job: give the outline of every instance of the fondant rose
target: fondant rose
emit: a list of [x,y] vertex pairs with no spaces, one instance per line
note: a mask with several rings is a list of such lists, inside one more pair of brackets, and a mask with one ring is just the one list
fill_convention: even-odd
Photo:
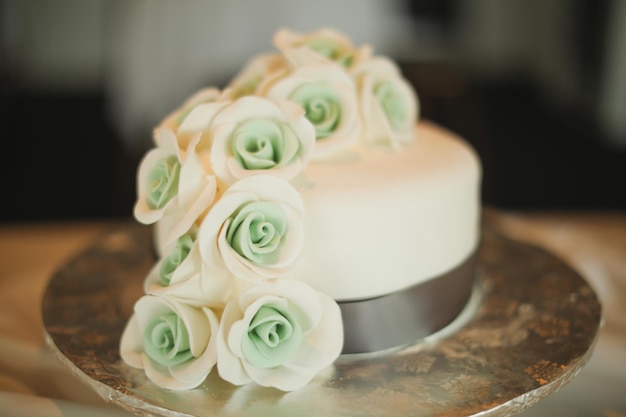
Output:
[[277,31],[274,36],[273,41],[274,46],[283,52],[293,49],[300,49],[307,50],[315,54],[323,57],[327,60],[338,63],[345,67],[350,67],[364,59],[368,58],[371,53],[371,48],[367,46],[359,48],[355,48],[350,39],[343,34],[331,28],[323,28],[316,31],[303,34],[287,29],[282,29]]
[[223,92],[215,87],[207,87],[199,90],[187,98],[178,108],[167,115],[159,124],[157,128],[162,128],[176,131],[181,124],[192,109],[197,106],[204,103],[209,103],[219,101],[223,98]]
[[199,152],[207,150],[211,147],[212,139],[210,135],[210,129],[213,119],[231,102],[227,101],[220,101],[218,102],[202,103],[189,110],[189,112],[176,131],[178,143],[181,148],[186,148],[193,139],[199,135],[198,143],[195,149]]
[[[196,246],[195,243],[195,231],[191,231],[178,238],[174,246],[166,257],[162,258],[159,263],[158,274],[158,281],[160,285],[165,287],[177,281],[175,274],[179,276],[183,268],[179,268],[187,259],[192,247]],[[194,270],[198,268],[191,267]],[[189,259],[193,261],[193,257]]]
[[257,55],[249,60],[237,75],[232,79],[227,88],[232,99],[236,99],[244,96],[256,94],[258,88],[264,80],[270,79],[276,76],[285,70],[287,65],[284,56],[278,53],[271,52]]
[[245,287],[243,283],[223,274],[212,274],[203,264],[197,241],[191,232],[180,237],[167,255],[160,259],[153,267],[144,281],[144,291],[149,294],[174,298],[181,302],[199,307],[205,306],[219,309],[223,308],[228,300],[234,296]]
[[413,141],[415,124],[418,118],[418,103],[415,91],[412,87],[403,77],[397,66],[387,58],[378,57],[362,63],[355,68],[352,73],[357,82],[359,94],[363,125],[362,136],[368,143],[386,143],[395,148]]
[[281,279],[265,285],[254,286],[227,304],[222,315],[217,345],[218,353],[218,372],[223,379],[237,385],[253,382],[263,386],[273,387],[286,391],[296,390],[310,382],[319,371],[328,366],[339,356],[343,343],[343,330],[340,310],[335,301],[300,281]]
[[175,132],[177,138],[178,146],[182,149],[187,149],[191,141],[197,133],[201,133],[200,139],[196,147],[196,151],[202,151],[210,147],[210,138],[206,133],[213,118],[230,100],[229,91],[222,91],[213,87],[208,87],[200,90],[191,96],[176,110],[168,115],[159,125],[156,130],[165,129]]
[[162,217],[165,210],[169,205],[173,204],[173,199],[178,195],[179,178],[183,160],[183,154],[178,147],[175,136],[172,132],[156,135],[155,139],[157,147],[149,151],[142,159],[139,166],[137,181],[137,198],[134,208],[134,217],[143,224],[152,224]]
[[148,152],[140,164],[137,181],[138,196],[134,209],[134,217],[143,224],[152,224],[159,221],[155,232],[157,252],[162,256],[176,240],[190,229],[215,198],[217,191],[217,179],[210,173],[207,163],[203,163],[203,155],[196,152],[195,148],[200,138],[199,133],[195,136],[184,153],[178,148],[175,134],[171,130],[161,129],[155,131],[156,148]]
[[288,100],[297,104],[305,110],[305,117],[315,126],[316,140],[313,150],[313,158],[324,157],[348,146],[356,140],[359,134],[360,126],[357,104],[356,88],[354,83],[342,67],[332,63],[319,63],[297,67],[288,74],[272,83],[263,86],[260,93],[273,100]]
[[135,303],[134,312],[124,330],[120,344],[120,355],[127,364],[133,367],[143,369],[148,379],[158,386],[169,390],[182,390],[195,388],[204,381],[216,362],[216,337],[218,329],[218,321],[214,313],[208,308],[196,308],[169,298],[147,295],[142,297]]
[[207,214],[200,226],[198,236],[200,251],[203,260],[213,275],[225,274],[253,282],[285,276],[291,271],[300,253],[303,241],[303,227],[302,220],[304,205],[301,197],[297,190],[286,181],[274,176],[256,175],[241,180],[229,187]]
[[248,96],[239,99],[222,110],[212,123],[211,133],[213,140],[210,160],[215,174],[225,182],[231,184],[240,179],[260,173],[266,173],[290,180],[300,173],[309,162],[315,139],[315,131],[311,123],[305,118],[303,109],[290,102],[274,102],[260,97]]

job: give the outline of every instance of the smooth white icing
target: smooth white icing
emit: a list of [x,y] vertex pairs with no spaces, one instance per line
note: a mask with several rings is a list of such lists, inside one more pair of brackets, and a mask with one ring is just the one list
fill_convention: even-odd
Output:
[[368,145],[354,146],[330,160],[311,162],[304,173],[295,179],[294,184],[302,194],[306,209],[304,220],[305,243],[293,277],[340,301],[371,298],[383,295],[426,281],[456,267],[474,251],[479,241],[481,164],[475,152],[462,138],[432,123],[420,122],[416,128],[414,142],[398,150]]

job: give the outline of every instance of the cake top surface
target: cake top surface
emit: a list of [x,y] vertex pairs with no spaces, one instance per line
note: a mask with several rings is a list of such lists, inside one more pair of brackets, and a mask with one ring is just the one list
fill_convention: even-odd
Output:
[[[417,194],[416,186],[434,186],[445,187],[447,180],[454,176],[476,171],[478,167],[476,153],[466,142],[451,132],[437,125],[427,121],[422,121],[413,129],[413,141],[403,146],[401,151],[382,144],[367,146],[352,146],[336,153],[331,157],[309,164],[306,169],[292,181],[306,199],[307,194],[316,190],[327,195],[344,195],[347,200],[352,193],[359,193],[369,190],[385,189],[391,192],[395,187],[405,191],[408,183]],[[428,177],[430,181],[419,183],[414,179]]]

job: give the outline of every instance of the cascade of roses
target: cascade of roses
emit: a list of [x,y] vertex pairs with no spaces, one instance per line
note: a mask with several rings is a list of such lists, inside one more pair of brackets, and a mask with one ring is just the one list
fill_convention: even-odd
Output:
[[198,387],[215,367],[222,379],[237,385],[253,382],[290,392],[305,385],[340,355],[343,343],[341,312],[335,301],[292,276],[305,238],[303,227],[304,203],[292,181],[310,164],[358,144],[386,144],[395,149],[413,140],[413,130],[419,108],[415,94],[392,61],[373,55],[370,47],[355,48],[345,36],[328,28],[305,34],[280,29],[272,40],[278,51],[255,56],[223,90],[211,87],[198,91],[154,129],[154,147],[142,158],[137,175],[137,199],[133,214],[140,223],[153,226],[158,259],[145,279],[144,290],[123,333],[120,346],[121,357],[128,365],[142,369],[152,382],[165,389],[182,390]]

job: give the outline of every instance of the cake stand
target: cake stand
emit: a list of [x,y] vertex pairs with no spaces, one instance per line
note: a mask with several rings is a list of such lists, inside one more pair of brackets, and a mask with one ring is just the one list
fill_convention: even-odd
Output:
[[441,331],[410,346],[373,354],[343,356],[305,388],[289,393],[250,384],[238,388],[223,381],[213,371],[204,384],[194,390],[175,392],[160,389],[149,382],[142,371],[127,366],[119,357],[119,340],[134,303],[142,294],[143,278],[154,262],[151,250],[151,228],[133,223],[113,230],[54,274],[43,299],[42,311],[47,343],[68,368],[106,400],[138,415],[149,416],[301,416],[448,416],[505,416],[517,414],[570,381],[589,359],[602,320],[600,303],[592,288],[573,270],[553,255],[541,249],[506,238],[485,220],[478,255],[478,279],[470,301],[460,317]]

